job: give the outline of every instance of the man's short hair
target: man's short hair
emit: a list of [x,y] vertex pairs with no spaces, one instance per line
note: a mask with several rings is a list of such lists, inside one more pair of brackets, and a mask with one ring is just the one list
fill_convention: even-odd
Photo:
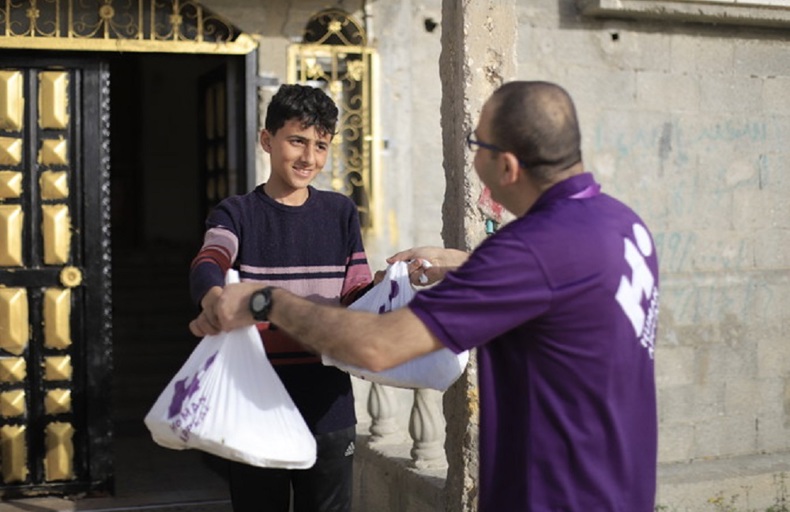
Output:
[[313,87],[297,84],[282,84],[268,106],[265,122],[265,129],[273,135],[289,120],[296,119],[300,121],[303,127],[315,127],[320,133],[334,136],[338,118],[338,110],[332,99],[320,89]]
[[569,94],[561,87],[553,83],[536,81],[516,81],[505,84],[495,91],[492,97],[494,99],[491,132],[494,139],[492,143],[515,154],[532,177],[542,182],[550,181],[553,174],[564,170],[581,161],[581,136],[574,104]]

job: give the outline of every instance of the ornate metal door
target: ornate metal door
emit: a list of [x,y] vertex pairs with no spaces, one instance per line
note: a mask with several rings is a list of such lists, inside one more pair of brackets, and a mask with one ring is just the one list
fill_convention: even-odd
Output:
[[375,178],[377,163],[377,133],[373,99],[376,95],[373,89],[377,55],[375,49],[367,46],[367,36],[362,26],[352,17],[340,9],[329,8],[312,16],[306,25],[302,43],[291,45],[288,51],[288,82],[293,83],[306,83],[323,88],[339,107],[339,122],[325,170],[315,181],[316,186],[343,193],[353,199],[358,208],[363,229],[372,229],[377,221],[375,217]]
[[107,488],[111,482],[111,422],[109,412],[111,352],[109,209],[109,74],[107,65],[95,58],[88,60],[32,58],[29,53],[19,57],[0,55],[0,494],[5,496],[33,494],[43,490],[66,493]]

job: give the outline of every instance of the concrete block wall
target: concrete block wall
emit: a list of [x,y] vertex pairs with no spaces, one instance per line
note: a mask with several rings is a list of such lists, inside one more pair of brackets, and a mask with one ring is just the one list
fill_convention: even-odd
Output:
[[439,57],[441,49],[441,0],[369,2],[366,13],[371,46],[375,47],[379,55],[378,94],[378,124],[380,139],[380,165],[376,180],[378,224],[365,242],[372,270],[386,268],[385,258],[400,250],[421,245],[441,245],[442,215],[441,211],[445,188],[442,161],[441,121],[440,117],[441,87],[439,76]]
[[770,473],[790,469],[790,359],[787,348],[787,329],[790,318],[790,179],[790,38],[785,30],[695,24],[676,21],[594,19],[581,15],[573,0],[539,0],[519,5],[518,79],[547,79],[565,86],[576,100],[583,132],[585,162],[607,192],[629,203],[642,215],[655,236],[661,268],[661,313],[656,355],[660,424],[660,463],[667,465],[770,454],[784,463],[770,466]]

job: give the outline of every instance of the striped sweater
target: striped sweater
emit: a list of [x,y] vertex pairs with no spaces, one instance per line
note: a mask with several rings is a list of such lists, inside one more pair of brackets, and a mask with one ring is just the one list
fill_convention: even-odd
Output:
[[[309,197],[302,206],[289,206],[278,203],[267,196],[260,185],[250,193],[225,199],[213,210],[207,219],[204,243],[191,265],[190,283],[192,298],[197,304],[212,286],[223,286],[226,269],[237,268],[242,281],[254,281],[283,288],[304,297],[330,304],[348,304],[370,285],[372,279],[363,246],[356,206],[346,196],[309,187]],[[269,358],[313,433],[331,432],[356,424],[349,376],[333,367],[322,366],[318,355],[305,351],[303,346],[279,331],[261,323],[259,329]]]

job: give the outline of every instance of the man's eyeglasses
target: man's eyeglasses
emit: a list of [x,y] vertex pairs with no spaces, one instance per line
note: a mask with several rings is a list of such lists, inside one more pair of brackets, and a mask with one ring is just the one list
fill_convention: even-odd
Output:
[[[477,148],[475,146],[481,147],[488,150],[501,153],[507,152],[508,151],[495,145],[486,143],[476,140],[472,138],[472,133],[469,133],[466,138],[467,146],[470,152],[475,152]],[[518,161],[520,166],[526,169],[528,167],[523,161],[519,159]]]
[[472,133],[468,133],[466,139],[467,146],[470,152],[476,152],[476,146],[478,146],[491,151],[500,152],[505,152],[505,150],[497,146],[479,141],[472,138]]

